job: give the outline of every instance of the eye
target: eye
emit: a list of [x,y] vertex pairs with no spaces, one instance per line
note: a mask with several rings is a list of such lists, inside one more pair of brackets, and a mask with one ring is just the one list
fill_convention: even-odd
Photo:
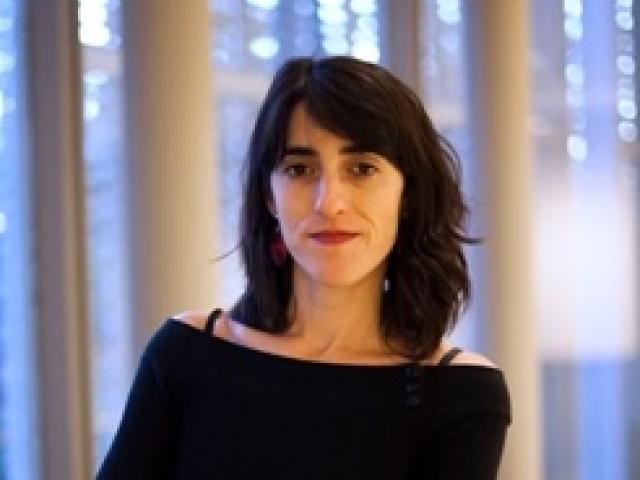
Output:
[[372,175],[377,172],[378,168],[370,163],[362,162],[357,162],[352,168],[352,172],[359,176],[368,176]]
[[294,164],[290,164],[285,166],[282,170],[284,174],[291,178],[301,177],[302,176],[311,174],[312,170],[312,167],[301,163]]

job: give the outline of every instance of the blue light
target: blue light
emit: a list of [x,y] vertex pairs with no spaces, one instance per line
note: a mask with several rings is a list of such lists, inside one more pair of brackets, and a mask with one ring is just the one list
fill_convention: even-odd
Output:
[[353,44],[362,44],[366,43],[368,44],[377,45],[377,39],[376,35],[366,31],[360,30],[356,30],[352,32],[351,39]]
[[111,39],[111,33],[107,25],[108,19],[108,13],[106,5],[107,0],[89,1],[85,1],[80,2],[78,11],[79,21],[79,39],[81,44],[99,48],[107,46]]
[[350,7],[351,11],[358,15],[370,15],[375,13],[377,9],[376,0],[351,0]]
[[279,4],[279,0],[246,0],[248,4],[249,4],[255,7],[265,10],[271,10],[275,9],[278,5]]
[[318,0],[318,4],[322,6],[325,6],[329,8],[343,8],[345,3],[345,0]]
[[274,57],[278,52],[280,47],[278,42],[275,38],[268,36],[263,36],[252,39],[249,44],[249,49],[253,55],[259,58],[265,59],[269,59]]
[[10,32],[13,28],[13,19],[12,17],[4,16],[0,16],[0,33]]
[[83,75],[83,80],[85,84],[89,87],[99,87],[103,85],[108,82],[109,76],[106,72],[99,70],[86,70]]
[[570,135],[567,139],[567,152],[570,158],[577,162],[583,162],[587,158],[588,154],[588,145],[585,138],[580,135]]
[[328,25],[330,24],[322,24],[318,27],[323,36],[327,38],[333,38],[346,39],[347,33],[347,24]]
[[565,70],[565,77],[568,83],[573,86],[582,86],[584,83],[584,69],[580,64],[567,64]]
[[111,38],[110,31],[105,25],[81,25],[79,29],[79,36],[80,42],[84,45],[96,47],[104,47],[108,45]]
[[81,24],[104,25],[107,23],[108,17],[108,12],[106,7],[104,4],[94,3],[89,3],[85,1],[80,3],[78,15],[79,15],[79,21]]
[[629,120],[634,120],[637,115],[637,109],[635,101],[631,99],[623,98],[619,98],[617,104],[617,108],[619,116],[624,119]]
[[617,12],[615,17],[616,23],[622,30],[628,31],[633,28],[633,18],[630,12],[626,11]]
[[326,53],[335,55],[346,54],[349,50],[349,46],[347,41],[341,38],[337,37],[330,37],[323,40],[323,48]]
[[378,19],[374,16],[362,15],[357,18],[356,22],[357,28],[373,32],[377,32],[378,28]]
[[623,54],[625,55],[618,55],[616,59],[617,68],[619,72],[625,75],[633,75],[635,72],[635,61],[633,57],[629,55]]
[[374,63],[379,61],[380,57],[380,52],[378,47],[374,43],[368,42],[363,42],[359,43],[354,43],[351,49],[351,55],[357,58]]
[[580,18],[582,14],[583,9],[581,0],[564,0],[564,11],[566,15],[571,17]]
[[339,8],[334,8],[322,5],[318,9],[317,14],[320,21],[325,23],[334,25],[337,24],[346,24],[348,20],[348,16],[347,12],[343,9]]
[[445,2],[438,2],[437,13],[436,11],[437,16],[443,23],[451,25],[455,25],[461,21],[461,13],[460,6],[458,1],[449,1]]
[[15,60],[14,56],[10,53],[5,52],[0,50],[0,74],[4,74],[14,69],[15,65]]
[[94,99],[85,99],[84,104],[84,117],[85,121],[90,121],[95,120],[99,116],[101,108],[99,102]]
[[564,30],[567,37],[572,40],[576,41],[581,39],[583,34],[583,27],[582,23],[579,19],[571,18],[566,18],[564,24]]

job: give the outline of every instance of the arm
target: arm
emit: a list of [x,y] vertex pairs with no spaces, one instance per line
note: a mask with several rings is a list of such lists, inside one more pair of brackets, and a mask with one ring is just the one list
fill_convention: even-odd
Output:
[[[457,406],[458,412],[451,420],[446,422],[428,442],[419,478],[433,480],[455,480],[459,479],[488,480],[496,479],[505,442],[507,429],[511,422],[512,415],[509,392],[504,376],[496,377],[475,376],[466,380],[475,384],[467,383],[451,398]],[[489,367],[498,371],[500,370],[491,360],[477,353],[466,350],[455,356],[451,363],[459,366],[454,368],[460,368],[465,365]],[[476,392],[469,397],[470,391]]]
[[436,438],[431,451],[427,456],[428,460],[421,466],[419,478],[423,480],[495,480],[503,451],[509,420],[496,412],[484,411],[471,411],[452,424],[446,426],[444,431]]
[[127,402],[121,422],[113,442],[97,475],[97,480],[113,480],[143,478],[163,479],[168,477],[175,436],[175,407],[164,385],[156,364],[147,350],[141,361],[131,390]]

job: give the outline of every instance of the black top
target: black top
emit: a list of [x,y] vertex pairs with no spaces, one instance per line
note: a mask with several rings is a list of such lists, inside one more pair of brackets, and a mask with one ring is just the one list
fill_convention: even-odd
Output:
[[361,479],[482,480],[496,478],[507,429],[511,421],[511,406],[504,374],[489,366],[447,364],[460,349],[450,350],[436,367],[411,363],[392,365],[353,365],[304,360],[249,348],[210,334],[213,319],[221,310],[215,309],[204,332],[174,319],[168,319],[149,342],[140,362],[119,429],[98,474],[98,480],[157,479],[256,479],[260,478],[320,480]]

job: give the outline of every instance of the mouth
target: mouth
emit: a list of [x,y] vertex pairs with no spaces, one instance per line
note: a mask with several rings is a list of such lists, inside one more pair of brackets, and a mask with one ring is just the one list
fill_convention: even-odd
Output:
[[315,241],[324,245],[332,245],[344,243],[353,239],[359,235],[356,233],[344,231],[320,231],[322,232],[317,232],[310,235]]

